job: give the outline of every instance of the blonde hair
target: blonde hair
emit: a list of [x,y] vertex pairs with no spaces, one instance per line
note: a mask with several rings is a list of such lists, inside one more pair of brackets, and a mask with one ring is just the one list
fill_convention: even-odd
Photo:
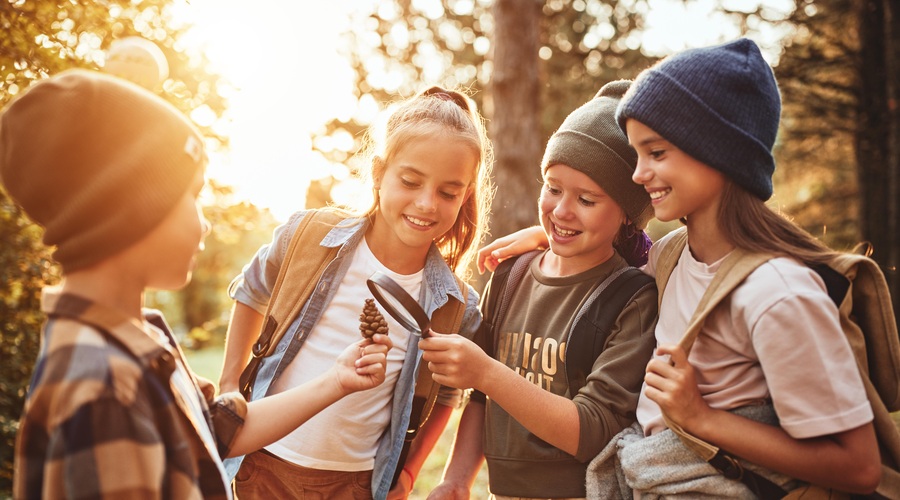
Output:
[[839,253],[827,246],[783,215],[772,210],[759,198],[729,180],[726,184],[719,210],[718,222],[725,237],[735,246],[749,251],[791,257],[807,264],[818,264],[825,263]]
[[[393,106],[385,122],[379,127],[374,127],[367,132],[367,155],[373,170],[371,177],[378,178],[378,165],[386,165],[410,142],[433,134],[436,128],[453,135],[470,146],[478,159],[471,186],[471,194],[462,206],[456,220],[450,229],[434,241],[451,270],[463,279],[467,279],[471,272],[469,268],[487,231],[490,208],[494,190],[491,180],[492,158],[491,144],[487,136],[483,119],[478,112],[473,101],[461,92],[433,86],[408,99]],[[374,202],[364,215],[372,219],[379,204],[379,194],[376,189]]]

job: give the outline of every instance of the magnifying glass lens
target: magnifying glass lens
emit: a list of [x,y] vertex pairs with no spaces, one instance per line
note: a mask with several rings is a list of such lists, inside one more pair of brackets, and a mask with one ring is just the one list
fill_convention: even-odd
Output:
[[380,306],[394,319],[406,329],[417,335],[426,335],[430,327],[430,321],[421,306],[398,284],[388,276],[377,271],[367,281],[367,286]]

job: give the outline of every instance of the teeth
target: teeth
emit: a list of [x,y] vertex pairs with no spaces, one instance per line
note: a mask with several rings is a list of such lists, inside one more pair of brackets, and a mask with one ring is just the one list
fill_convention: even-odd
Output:
[[667,189],[660,191],[656,191],[649,193],[650,199],[654,200],[658,199],[666,195],[670,192],[671,192],[671,189]]
[[562,236],[573,236],[579,233],[577,232],[579,231],[575,231],[567,230],[562,228],[557,225],[554,225],[554,229],[556,233]]
[[426,227],[427,227],[433,224],[433,223],[428,221],[409,216],[407,216],[407,219],[414,224],[419,226]]

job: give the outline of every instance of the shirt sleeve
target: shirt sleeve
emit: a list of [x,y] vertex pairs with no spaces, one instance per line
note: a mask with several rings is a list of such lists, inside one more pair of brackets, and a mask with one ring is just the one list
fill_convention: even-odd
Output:
[[272,241],[262,246],[250,261],[232,281],[229,286],[228,291],[231,298],[252,308],[261,314],[264,314],[282,264],[291,240],[299,224],[305,215],[307,211],[300,211],[293,214],[286,223],[275,228]]
[[646,367],[655,346],[654,332],[657,316],[657,294],[654,286],[641,291],[635,299],[627,304],[619,316],[607,342],[594,364],[585,384],[573,399],[578,412],[580,425],[579,445],[575,458],[584,463],[594,458],[616,434],[636,420],[635,412]]
[[784,281],[792,288],[789,293],[750,317],[751,340],[766,378],[767,385],[782,427],[793,437],[799,439],[828,435],[852,429],[872,421],[873,415],[852,351],[839,322],[838,311],[811,270],[804,269]]

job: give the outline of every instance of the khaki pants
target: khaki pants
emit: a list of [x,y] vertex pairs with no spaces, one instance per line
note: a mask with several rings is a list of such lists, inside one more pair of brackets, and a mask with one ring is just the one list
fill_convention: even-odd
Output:
[[320,470],[303,467],[283,460],[264,450],[260,450],[245,457],[233,483],[235,497],[241,500],[264,499],[290,499],[322,500],[339,499],[370,500],[372,496],[371,487],[372,471],[351,472]]

